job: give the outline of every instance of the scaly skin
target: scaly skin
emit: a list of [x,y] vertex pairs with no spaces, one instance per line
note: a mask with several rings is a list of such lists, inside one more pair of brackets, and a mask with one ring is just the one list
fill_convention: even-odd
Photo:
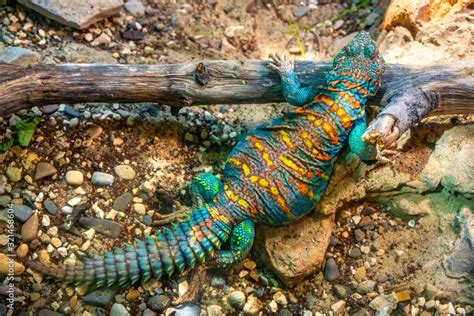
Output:
[[[245,257],[250,250],[254,237],[254,222],[272,225],[284,225],[297,219],[313,210],[327,185],[335,159],[343,147],[348,144],[352,150],[364,159],[374,158],[375,149],[362,141],[361,136],[365,129],[365,104],[368,97],[375,94],[381,83],[381,78],[384,71],[384,62],[367,32],[361,32],[335,56],[332,69],[326,77],[326,85],[319,87],[300,87],[291,61],[274,57],[269,66],[279,72],[283,91],[288,102],[301,107],[255,129],[236,145],[229,156],[223,172],[222,183],[212,175],[205,173],[193,180],[192,189],[202,206],[191,212],[187,219],[158,231],[154,237],[148,237],[145,242],[136,241],[135,246],[127,246],[124,251],[120,249],[72,266],[45,266],[34,262],[30,263],[31,267],[69,283],[94,284],[99,287],[104,285],[136,283],[140,278],[146,281],[152,277],[159,279],[165,272],[169,277],[176,271],[182,273],[194,267],[198,261],[204,262],[207,256],[213,266],[225,267]],[[229,239],[229,249],[218,250]]]

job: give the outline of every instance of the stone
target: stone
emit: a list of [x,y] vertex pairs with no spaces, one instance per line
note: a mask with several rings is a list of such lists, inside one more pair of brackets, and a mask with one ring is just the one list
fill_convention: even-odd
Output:
[[141,215],[145,215],[146,211],[146,208],[144,204],[140,203],[134,203],[133,207],[134,211]]
[[90,44],[93,46],[107,45],[111,43],[112,39],[106,33],[102,33]]
[[145,15],[145,7],[141,1],[129,1],[124,4],[124,8],[132,15],[136,17],[141,17]]
[[393,293],[389,295],[384,295],[378,296],[372,300],[369,304],[370,307],[377,312],[377,315],[390,315],[393,310],[397,307],[398,302],[396,297]]
[[346,303],[344,300],[341,300],[331,305],[331,309],[335,316],[343,314]]
[[303,16],[307,14],[312,9],[308,6],[304,5],[301,5],[297,7],[297,8],[293,14],[294,14],[294,16],[298,18]]
[[145,35],[142,31],[134,30],[128,30],[121,33],[122,38],[126,40],[137,41],[143,40]]
[[430,284],[426,284],[424,288],[424,289],[423,293],[426,300],[431,300],[435,298],[438,291],[437,288]]
[[52,215],[55,215],[57,211],[57,207],[55,203],[52,200],[48,199],[44,201],[43,205],[47,212]]
[[235,291],[230,293],[227,300],[230,306],[237,310],[242,310],[246,302],[246,297],[244,293],[240,291]]
[[127,165],[119,165],[115,167],[114,170],[118,177],[125,180],[132,180],[136,177],[136,173],[134,169],[131,167]]
[[333,288],[333,293],[339,298],[343,299],[350,295],[350,289],[347,287],[339,284],[335,284]]
[[257,253],[264,264],[268,267],[288,286],[292,286],[298,284],[307,276],[320,270],[324,262],[326,250],[329,244],[332,228],[332,220],[328,217],[319,217],[316,213],[284,226],[272,227],[262,225],[258,226],[254,245]]
[[332,258],[328,258],[326,261],[326,262],[324,270],[324,279],[331,282],[336,280],[340,277],[340,273],[337,265],[334,259]]
[[362,267],[357,268],[354,275],[354,279],[358,281],[359,282],[365,279],[367,274],[366,269],[363,265]]
[[11,187],[8,183],[7,177],[5,175],[1,174],[0,175],[0,194],[4,194],[10,191]]
[[127,192],[128,193],[125,193],[116,198],[113,203],[113,209],[117,210],[118,211],[126,211],[129,205],[133,199],[133,195],[131,193]]
[[372,280],[367,280],[358,284],[356,288],[357,293],[364,295],[369,294],[367,293],[373,292],[376,284],[376,282]]
[[92,228],[98,233],[108,236],[112,238],[116,238],[120,236],[121,231],[124,227],[122,225],[113,221],[105,219],[95,218],[81,217],[79,220],[79,224],[85,228],[89,229]]
[[82,298],[82,302],[87,305],[98,306],[102,307],[106,305],[113,300],[118,291],[118,286],[112,286],[114,287],[110,287],[95,291],[88,294]]
[[223,315],[222,311],[222,307],[218,305],[209,305],[206,310],[207,310],[207,315],[212,316],[219,316]]
[[47,162],[39,162],[36,167],[36,169],[34,177],[35,180],[39,180],[44,178],[49,177],[57,173],[57,169],[51,164]]
[[29,249],[28,244],[24,243],[18,247],[16,251],[17,255],[19,258],[23,258],[27,256]]
[[39,223],[39,219],[37,213],[35,213],[22,225],[21,229],[21,233],[23,240],[23,241],[27,242],[32,240],[37,237]]
[[82,172],[77,170],[70,170],[66,172],[65,179],[66,183],[70,184],[68,185],[78,186],[82,185],[82,184],[84,180],[84,176]]
[[286,306],[288,303],[286,296],[280,291],[277,291],[273,296],[274,301],[278,304],[281,305]]
[[201,313],[200,307],[198,305],[191,303],[183,303],[185,304],[178,305],[172,315],[175,316],[199,316]]
[[67,206],[62,207],[61,209],[61,213],[65,215],[69,215],[73,213],[74,210],[73,209],[71,206],[65,205]]
[[427,190],[434,190],[440,184],[450,192],[469,195],[474,193],[474,182],[471,175],[474,168],[474,155],[469,154],[474,151],[474,125],[467,125],[463,126],[456,126],[444,132],[438,140],[434,149],[424,168],[419,175],[419,179],[424,185]]
[[20,222],[24,223],[25,222],[30,218],[33,213],[33,210],[29,207],[25,205],[15,205],[13,206],[14,214],[15,218]]
[[67,201],[67,204],[72,207],[79,205],[82,199],[79,195],[78,197],[75,197]]
[[457,221],[461,227],[460,237],[455,243],[453,251],[446,259],[446,266],[448,274],[453,277],[459,277],[470,274],[474,274],[474,216],[469,208],[463,207],[457,216]]
[[112,175],[107,173],[97,171],[93,173],[91,180],[92,184],[100,186],[105,186],[112,185],[115,179],[116,178]]
[[15,261],[11,261],[9,260],[14,260],[1,253],[0,254],[0,275],[7,275],[10,273],[9,270],[11,265],[10,262],[13,262],[13,274],[16,275],[20,275],[25,271],[25,267],[22,264]]
[[362,254],[360,249],[356,247],[352,247],[349,251],[349,257],[354,258],[359,258]]
[[113,15],[119,12],[123,4],[123,0],[50,0],[46,1],[42,0],[19,0],[20,3],[31,9],[32,9],[49,18],[67,26],[77,29],[83,29],[87,28],[98,21]]
[[58,104],[48,104],[50,105],[46,105],[42,107],[41,108],[41,112],[46,115],[50,115],[56,112],[59,108]]
[[16,65],[23,67],[27,67],[27,66],[39,64],[41,60],[41,56],[39,53],[20,47],[8,47],[0,51],[0,63],[6,63]]
[[0,206],[3,207],[7,207],[7,206],[11,201],[12,200],[10,196],[6,195],[2,195],[1,197],[0,195]]
[[116,303],[114,303],[110,311],[110,316],[126,316],[130,315],[130,314],[124,305]]
[[39,316],[62,316],[65,314],[62,314],[62,313],[47,309],[42,309],[38,311],[36,315]]
[[10,163],[7,168],[5,173],[8,178],[9,181],[14,183],[19,182],[22,178],[22,169],[21,167],[17,167],[12,163]]
[[161,295],[156,295],[150,298],[147,303],[148,307],[152,310],[158,312],[162,312],[170,305],[171,301],[170,297],[166,295],[163,295],[159,294]]
[[243,308],[243,311],[246,315],[255,316],[259,315],[260,311],[263,309],[263,305],[262,304],[258,298],[254,296],[250,296],[245,304]]
[[412,299],[411,291],[409,290],[402,290],[404,291],[395,292],[395,295],[398,301],[398,302],[402,302],[409,301]]

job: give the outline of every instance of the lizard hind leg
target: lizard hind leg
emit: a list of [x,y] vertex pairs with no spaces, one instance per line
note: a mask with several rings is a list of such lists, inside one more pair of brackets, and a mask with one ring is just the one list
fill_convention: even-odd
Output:
[[210,262],[210,266],[217,268],[226,268],[235,263],[242,260],[247,256],[251,249],[254,239],[255,235],[255,231],[254,224],[251,220],[244,220],[238,224],[234,227],[231,233],[230,240],[230,250],[218,250],[213,257]]

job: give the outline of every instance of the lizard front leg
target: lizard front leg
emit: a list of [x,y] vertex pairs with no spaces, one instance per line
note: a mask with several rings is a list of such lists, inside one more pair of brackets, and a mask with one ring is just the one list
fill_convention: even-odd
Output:
[[363,136],[367,128],[366,118],[364,117],[355,121],[351,132],[349,135],[349,145],[351,152],[356,154],[364,161],[371,161],[378,160],[384,162],[388,162],[392,161],[387,157],[397,154],[398,152],[389,148],[382,147],[377,144],[370,143],[364,140]]
[[270,60],[268,66],[279,73],[281,80],[281,84],[283,93],[286,100],[289,104],[296,106],[302,106],[312,102],[318,90],[316,86],[302,87],[294,70],[294,62],[286,56],[280,57],[278,54],[274,55],[270,54],[269,57]]

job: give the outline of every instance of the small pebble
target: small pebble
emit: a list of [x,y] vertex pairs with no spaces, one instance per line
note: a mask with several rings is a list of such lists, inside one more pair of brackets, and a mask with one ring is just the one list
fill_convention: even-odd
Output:
[[35,213],[22,225],[21,230],[21,234],[24,242],[30,241],[36,238],[38,231],[39,221],[37,213]]
[[107,186],[113,184],[115,178],[113,175],[106,173],[97,171],[93,173],[91,180],[92,184],[100,186]]
[[127,165],[119,165],[114,168],[114,172],[116,173],[119,178],[126,180],[132,180],[136,177],[136,173],[134,169],[131,167]]
[[246,302],[246,298],[244,293],[240,291],[233,291],[235,292],[231,292],[228,297],[228,302],[233,308],[237,310],[241,310],[244,306]]
[[81,171],[75,170],[71,170],[67,172],[65,176],[66,183],[70,184],[68,185],[78,186],[82,185],[84,180],[84,177]]

